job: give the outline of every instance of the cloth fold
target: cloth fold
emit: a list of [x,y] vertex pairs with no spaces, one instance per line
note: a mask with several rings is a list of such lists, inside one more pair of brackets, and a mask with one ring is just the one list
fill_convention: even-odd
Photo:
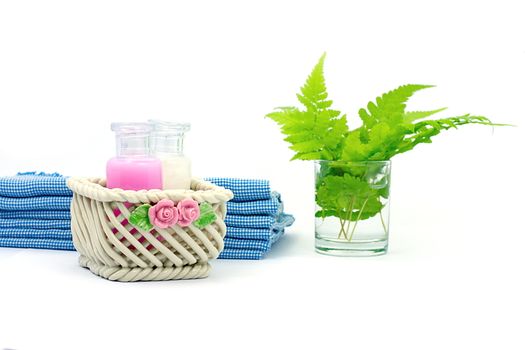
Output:
[[25,248],[40,249],[63,250],[74,251],[75,249],[72,240],[50,239],[28,238],[5,238],[0,236],[0,247],[15,248]]
[[280,237],[285,228],[291,226],[294,221],[294,216],[284,213],[279,215],[274,219],[275,221],[270,228],[249,228],[243,227],[227,226],[227,230],[226,237],[242,239],[270,240],[275,242],[275,237]]
[[26,197],[20,198],[4,197],[0,197],[0,210],[16,211],[25,210],[25,211],[32,210],[69,210],[72,197],[70,196],[41,196],[39,197]]
[[265,252],[269,251],[273,243],[269,240],[245,239],[241,239],[233,238],[226,236],[224,240],[225,247],[233,249],[245,249],[256,250],[260,251]]
[[47,220],[71,220],[70,210],[35,210],[25,211],[21,210],[15,211],[6,211],[0,210],[0,219],[24,219]]
[[221,259],[231,259],[254,260],[262,259],[271,249],[273,245],[281,238],[285,231],[285,228],[293,224],[295,218],[291,215],[282,213],[276,216],[276,221],[271,229],[260,229],[246,228],[228,227],[225,239],[225,247],[218,258]]
[[231,214],[242,215],[274,215],[282,209],[280,201],[276,194],[272,193],[271,199],[253,201],[239,202],[232,202],[234,201],[227,202],[227,213]]
[[260,260],[264,258],[266,254],[266,252],[255,250],[243,249],[225,248],[221,253],[218,258],[221,259],[247,260]]
[[8,176],[0,177],[0,196],[21,198],[26,197],[49,196],[71,196],[72,194],[71,190],[67,187],[66,182],[67,178],[57,173],[48,174],[41,172],[27,172],[23,173],[19,173],[15,176]]
[[264,229],[268,229],[272,227],[275,223],[275,217],[270,215],[243,215],[227,214],[225,218],[225,223],[228,227],[249,228]]
[[72,235],[69,229],[61,230],[63,229],[44,229],[44,230],[24,228],[0,228],[0,238],[14,238],[51,239],[72,240]]
[[24,228],[41,229],[70,229],[71,225],[71,220],[49,220],[27,219],[0,219],[0,229],[5,228]]
[[256,179],[225,178],[214,177],[209,177],[204,180],[209,181],[218,186],[224,187],[232,191],[234,195],[232,202],[239,202],[260,200],[271,199],[271,194],[270,185],[268,180]]

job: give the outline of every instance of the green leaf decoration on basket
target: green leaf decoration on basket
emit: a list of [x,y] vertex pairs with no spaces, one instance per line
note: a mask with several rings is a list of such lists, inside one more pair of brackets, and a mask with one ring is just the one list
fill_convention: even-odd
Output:
[[129,218],[129,222],[136,227],[146,231],[152,230],[153,226],[150,221],[148,214],[149,208],[152,206],[149,204],[143,204],[132,211],[132,212]]
[[214,211],[212,205],[206,202],[204,202],[199,205],[200,213],[200,215],[198,219],[192,223],[198,228],[201,229],[217,220],[217,216]]

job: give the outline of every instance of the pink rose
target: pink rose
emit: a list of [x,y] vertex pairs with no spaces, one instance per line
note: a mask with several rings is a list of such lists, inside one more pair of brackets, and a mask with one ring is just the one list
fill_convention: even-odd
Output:
[[155,205],[150,207],[148,211],[148,215],[150,220],[150,223],[155,226],[161,228],[167,228],[176,225],[179,219],[179,212],[173,201],[168,199],[163,199]]
[[187,227],[200,216],[200,211],[198,203],[192,199],[184,199],[179,202],[177,206],[179,213],[179,219],[178,224],[182,227]]

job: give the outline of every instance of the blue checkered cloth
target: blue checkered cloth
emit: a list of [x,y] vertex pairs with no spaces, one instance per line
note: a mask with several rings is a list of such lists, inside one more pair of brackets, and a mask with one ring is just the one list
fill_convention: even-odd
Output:
[[240,202],[227,202],[227,214],[246,215],[276,215],[279,211],[281,209],[281,205],[280,201],[276,195],[272,194],[272,198],[265,200],[252,201]]
[[212,177],[204,179],[218,186],[221,186],[232,191],[234,195],[232,201],[236,202],[263,200],[270,199],[271,195],[270,185],[268,180],[256,179],[223,178]]
[[249,260],[259,260],[264,258],[271,248],[280,238],[284,233],[284,229],[278,231],[274,231],[274,234],[270,241],[266,240],[263,241],[259,240],[236,239],[225,237],[225,247],[218,257],[218,259],[226,259]]
[[29,210],[69,210],[72,197],[68,196],[42,196],[38,197],[13,198],[9,197],[0,197],[0,210],[12,211]]
[[72,241],[72,235],[70,230],[50,229],[40,230],[36,229],[20,228],[0,228],[0,238],[17,238],[40,239],[56,239],[67,240]]
[[[284,233],[284,229],[278,232],[277,234],[272,237],[272,242],[265,241],[237,240],[235,242],[231,242],[232,239],[225,238],[225,242],[225,247],[218,257],[218,259],[225,259],[248,260],[258,260],[263,259],[270,250],[273,245]],[[226,245],[227,241],[229,245]],[[238,248],[233,248],[236,246]],[[250,243],[255,242],[257,243]]]
[[283,213],[274,218],[274,223],[268,228],[258,228],[236,227],[227,225],[226,237],[242,239],[271,240],[275,241],[275,237],[280,237],[285,228],[291,226],[294,221],[294,217],[291,215]]
[[29,228],[42,230],[47,229],[70,229],[71,224],[71,220],[49,220],[27,219],[0,219],[0,228]]
[[292,225],[295,218],[291,215],[282,213],[277,216],[275,224],[269,229],[255,229],[245,228],[227,227],[225,241],[225,247],[218,258],[223,259],[257,260],[262,259],[275,243],[281,238],[285,231],[285,228]]
[[26,172],[24,173],[19,173],[15,176],[10,176],[0,177],[0,196],[9,197],[26,197],[49,196],[72,196],[71,190],[67,187],[66,182],[67,178],[57,173],[48,174],[41,172]]
[[218,258],[223,259],[256,260],[263,259],[274,244],[281,238],[285,231],[285,228],[292,225],[295,218],[291,215],[282,213],[276,216],[276,221],[271,229],[254,229],[227,227],[227,231],[225,241],[225,247]]
[[274,225],[275,221],[275,217],[268,215],[241,215],[227,214],[224,221],[225,221],[226,226],[230,227],[251,228],[256,228],[269,229]]
[[0,219],[25,219],[48,220],[71,220],[70,210],[58,210],[54,211],[48,210],[40,210],[36,211],[32,210],[30,211],[4,211],[0,210]]
[[47,239],[25,238],[6,238],[0,237],[0,247],[13,248],[25,248],[40,249],[63,250],[74,251],[75,249],[72,241],[68,240]]
[[264,258],[266,254],[266,252],[256,250],[242,249],[225,248],[219,255],[218,259],[223,259],[246,260],[260,260]]
[[234,249],[244,249],[257,250],[265,252],[269,251],[272,244],[269,240],[258,240],[240,239],[225,237],[224,242],[225,248]]
[[252,240],[270,240],[273,234],[272,229],[268,228],[269,229],[247,228],[231,227],[227,227],[226,237],[241,239]]

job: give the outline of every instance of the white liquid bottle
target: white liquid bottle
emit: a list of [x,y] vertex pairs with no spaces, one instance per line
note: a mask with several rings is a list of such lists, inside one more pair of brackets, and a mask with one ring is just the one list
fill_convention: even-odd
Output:
[[153,128],[151,135],[152,155],[161,160],[162,164],[163,180],[163,190],[174,189],[190,189],[191,179],[191,161],[183,153],[183,144],[185,133],[190,130],[190,123],[179,123],[154,120],[149,121]]

